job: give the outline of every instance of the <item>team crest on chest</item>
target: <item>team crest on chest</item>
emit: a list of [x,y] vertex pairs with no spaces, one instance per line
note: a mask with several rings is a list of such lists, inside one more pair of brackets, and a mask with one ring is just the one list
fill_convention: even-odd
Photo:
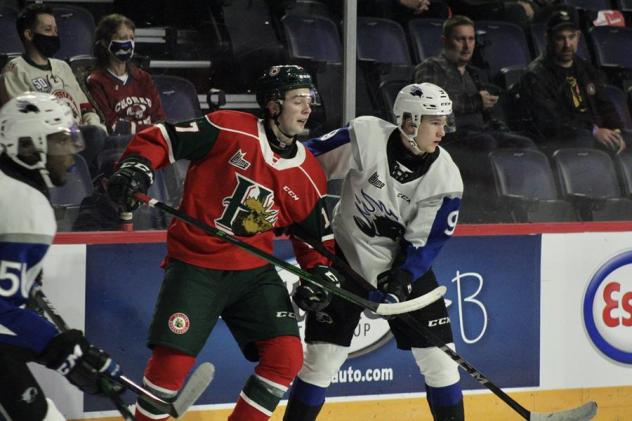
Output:
[[224,211],[219,219],[215,220],[216,225],[228,232],[241,236],[251,236],[261,232],[271,230],[275,225],[278,219],[278,210],[274,210],[274,192],[266,187],[240,174],[235,174],[237,181],[235,188],[231,196],[224,198],[222,203],[224,207]]
[[251,163],[244,159],[246,158],[245,157],[246,153],[241,151],[240,148],[229,160],[229,164],[234,166],[243,170],[245,170],[250,167]]
[[405,231],[404,226],[399,222],[397,214],[384,203],[380,200],[372,197],[361,189],[360,195],[356,195],[354,203],[359,215],[354,215],[353,218],[359,229],[364,232],[367,236],[374,237],[378,236],[390,238],[394,241],[398,241]]

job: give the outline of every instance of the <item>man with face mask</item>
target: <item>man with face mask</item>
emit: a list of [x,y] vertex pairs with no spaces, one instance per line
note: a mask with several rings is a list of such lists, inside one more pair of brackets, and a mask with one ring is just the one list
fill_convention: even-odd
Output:
[[89,164],[103,146],[106,131],[92,105],[81,88],[69,65],[64,61],[51,57],[61,48],[55,19],[52,8],[44,4],[35,3],[26,7],[18,16],[16,25],[18,33],[24,46],[24,53],[8,62],[0,74],[0,105],[5,103],[10,99],[28,91],[48,93],[57,97],[61,100],[71,109],[75,122],[80,125],[86,142],[86,148],[82,154]]
[[0,202],[0,336],[0,419],[27,421],[64,421],[65,419],[51,400],[47,399],[27,365],[28,362],[37,362],[64,375],[71,383],[87,393],[98,394],[103,392],[100,373],[115,374],[119,367],[106,353],[90,344],[79,330],[72,330],[59,333],[53,324],[25,305],[29,300],[30,293],[38,287],[38,279],[42,274],[43,262],[56,230],[54,214],[48,199],[48,188],[65,184],[67,171],[74,163],[74,154],[83,148],[82,137],[67,106],[54,96],[41,93],[26,93],[11,100],[0,109],[0,190],[3,196]]

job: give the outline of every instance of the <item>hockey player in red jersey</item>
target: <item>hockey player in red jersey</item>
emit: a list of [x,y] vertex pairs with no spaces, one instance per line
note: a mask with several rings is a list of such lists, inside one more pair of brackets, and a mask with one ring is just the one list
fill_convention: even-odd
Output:
[[[109,183],[109,193],[113,200],[129,208],[137,206],[133,194],[146,191],[153,179],[153,170],[183,159],[190,160],[180,209],[198,220],[222,230],[268,253],[273,253],[273,229],[298,224],[333,250],[333,236],[323,206],[326,180],[319,163],[295,138],[303,131],[318,96],[310,76],[300,66],[272,66],[256,83],[257,100],[264,112],[264,120],[238,111],[216,111],[199,118],[174,124],[162,123],[140,132],[131,141]],[[248,360],[258,361],[254,374],[246,381],[229,421],[256,421],[268,419],[303,363],[302,349],[295,315],[285,286],[274,267],[264,261],[174,218],[168,230],[165,275],[150,329],[148,345],[154,350],[145,370],[144,384],[158,395],[167,399],[175,396],[218,319],[222,317]],[[334,276],[328,266],[330,262],[303,243],[295,241],[293,245],[299,264],[319,276]],[[168,417],[143,402],[138,402],[136,414],[139,421],[162,420]]]

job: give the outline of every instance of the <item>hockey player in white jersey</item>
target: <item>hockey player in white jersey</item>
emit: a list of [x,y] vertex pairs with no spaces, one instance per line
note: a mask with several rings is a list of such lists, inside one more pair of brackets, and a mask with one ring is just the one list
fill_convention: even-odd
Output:
[[[419,296],[434,289],[438,284],[430,266],[443,245],[454,234],[463,188],[460,174],[450,155],[438,145],[444,135],[448,117],[452,112],[452,103],[445,91],[433,83],[409,84],[399,92],[394,105],[395,124],[370,116],[355,118],[345,127],[306,142],[306,146],[318,157],[330,180],[344,178],[340,200],[334,211],[333,228],[339,254],[349,263],[350,267],[379,289],[369,295],[376,300],[400,301]],[[315,420],[324,402],[327,387],[346,359],[354,330],[359,320],[361,309],[301,284],[294,295],[295,303],[308,312],[306,327],[306,351],[303,367],[293,384],[284,421],[304,421]],[[457,364],[440,350],[396,318],[388,321],[399,348],[411,351],[424,379],[428,403],[435,420],[456,421],[464,419],[463,401]],[[428,323],[432,320],[449,320],[444,300],[440,300],[412,314],[417,321],[427,326],[444,341],[454,347],[450,323]],[[352,280],[346,280],[342,286],[359,294],[368,294]]]
[[45,397],[41,388],[27,366],[27,362],[35,361],[61,373],[72,383],[87,393],[101,393],[100,377],[102,372],[115,373],[119,368],[105,352],[91,345],[79,330],[69,330],[60,334],[52,323],[27,307],[29,296],[41,275],[43,262],[56,231],[56,224],[53,210],[48,200],[48,187],[65,184],[67,170],[74,164],[74,154],[83,148],[83,141],[76,126],[70,109],[54,96],[42,93],[26,93],[10,100],[0,110],[0,227],[0,419],[8,421],[61,421],[65,419],[51,400]]

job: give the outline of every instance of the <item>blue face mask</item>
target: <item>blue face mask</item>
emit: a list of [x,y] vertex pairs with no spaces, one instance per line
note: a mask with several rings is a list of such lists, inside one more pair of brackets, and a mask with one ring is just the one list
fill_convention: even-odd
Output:
[[128,61],[133,56],[134,52],[134,40],[112,40],[109,45],[108,48],[112,55],[118,59],[124,62]]

